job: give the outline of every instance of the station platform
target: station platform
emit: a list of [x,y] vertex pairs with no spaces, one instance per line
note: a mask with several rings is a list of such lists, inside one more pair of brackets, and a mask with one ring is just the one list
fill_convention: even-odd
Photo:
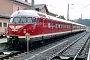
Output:
[[7,42],[7,38],[0,38],[0,43],[4,43]]

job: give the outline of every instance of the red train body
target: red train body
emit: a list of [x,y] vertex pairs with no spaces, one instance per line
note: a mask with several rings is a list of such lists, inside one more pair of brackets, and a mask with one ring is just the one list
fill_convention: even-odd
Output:
[[86,30],[86,26],[81,24],[76,23],[64,20],[54,17],[48,15],[32,10],[21,10],[14,12],[11,16],[11,18],[8,24],[8,30],[7,39],[10,44],[16,46],[22,46],[26,44],[26,42],[25,38],[26,38],[25,34],[28,33],[30,36],[29,44],[33,44],[31,43],[38,41],[43,41],[43,39],[53,38],[54,37],[67,34],[81,31],[85,31]]

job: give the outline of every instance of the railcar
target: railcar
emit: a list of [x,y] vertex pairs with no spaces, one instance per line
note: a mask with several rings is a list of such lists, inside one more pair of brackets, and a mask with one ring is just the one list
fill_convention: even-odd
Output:
[[25,46],[27,41],[26,40],[26,36],[24,36],[28,33],[30,36],[29,42],[30,46],[35,42],[43,42],[45,38],[46,39],[52,38],[54,37],[63,35],[76,32],[83,31],[87,28],[84,28],[87,26],[80,24],[68,21],[54,17],[50,16],[46,14],[42,13],[32,10],[20,10],[15,12],[11,15],[10,20],[8,24],[8,28],[7,39],[9,44],[16,47],[17,46]]

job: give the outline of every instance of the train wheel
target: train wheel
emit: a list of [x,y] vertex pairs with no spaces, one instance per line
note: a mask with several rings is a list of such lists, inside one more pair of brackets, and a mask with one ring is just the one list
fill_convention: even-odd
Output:
[[41,41],[41,44],[45,43],[43,42],[45,41]]
[[29,46],[32,48],[36,48],[37,44],[38,43],[34,42]]
[[40,42],[43,47],[44,45],[44,40],[43,40]]

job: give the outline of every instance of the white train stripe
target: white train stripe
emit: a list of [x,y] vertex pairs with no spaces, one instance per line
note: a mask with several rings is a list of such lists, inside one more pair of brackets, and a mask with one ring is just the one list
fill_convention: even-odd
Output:
[[[48,36],[53,35],[66,33],[70,33],[72,31],[69,31],[65,32],[60,32],[47,34],[36,35],[34,36],[30,36],[30,38],[40,37],[44,36]],[[20,36],[17,38],[27,38],[24,36]],[[8,39],[10,36],[7,36]]]
[[79,29],[78,30],[74,30],[71,32],[76,32],[81,30]]

